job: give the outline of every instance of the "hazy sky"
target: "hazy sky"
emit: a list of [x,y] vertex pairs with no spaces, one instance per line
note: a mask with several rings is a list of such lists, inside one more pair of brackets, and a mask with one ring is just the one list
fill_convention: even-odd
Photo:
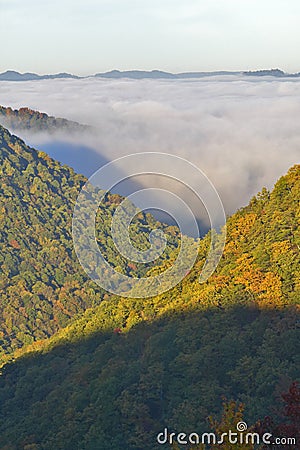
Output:
[[300,0],[120,0],[0,0],[0,34],[1,50],[0,71],[11,69],[22,71],[33,71],[38,73],[68,71],[83,75],[114,69],[159,69],[171,71],[206,70],[224,69],[229,70],[268,68],[278,67],[291,72],[300,71],[299,49],[300,45]]

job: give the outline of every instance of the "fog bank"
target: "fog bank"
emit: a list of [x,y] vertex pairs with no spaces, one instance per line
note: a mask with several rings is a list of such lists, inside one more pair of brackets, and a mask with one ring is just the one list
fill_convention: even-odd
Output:
[[[90,159],[93,152],[99,153],[99,161],[109,161],[117,157],[136,152],[152,151],[165,152],[181,156],[197,165],[209,178],[218,190],[227,214],[248,203],[249,199],[264,186],[271,188],[276,180],[300,159],[300,79],[288,79],[227,76],[187,80],[140,80],[118,79],[50,80],[22,82],[0,82],[0,104],[16,108],[26,106],[58,117],[62,117],[96,127],[96,135],[82,134],[78,136],[60,136],[59,139],[92,150],[76,154],[76,170],[82,168],[81,172],[89,176],[94,165]],[[34,146],[47,149],[50,155],[53,136],[23,134],[27,142]],[[68,153],[65,147],[63,153],[64,162],[72,165],[72,150]],[[59,160],[59,150],[56,145],[55,156]]]

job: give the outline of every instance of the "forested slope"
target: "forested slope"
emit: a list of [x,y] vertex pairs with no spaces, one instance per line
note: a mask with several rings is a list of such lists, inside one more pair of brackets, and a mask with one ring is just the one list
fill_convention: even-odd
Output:
[[[0,448],[8,450],[24,449],[105,450],[150,450],[161,447],[156,444],[156,434],[166,426],[172,431],[195,432],[208,431],[207,417],[212,414],[220,414],[223,395],[245,403],[245,418],[250,425],[267,414],[277,415],[280,394],[299,374],[300,220],[300,166],[295,166],[277,182],[272,192],[264,190],[227,221],[228,236],[224,254],[215,274],[204,284],[198,284],[198,278],[209,243],[209,235],[201,241],[199,260],[183,282],[165,294],[147,299],[128,299],[108,296],[98,305],[94,306],[49,339],[35,343],[15,352],[15,361],[3,366],[0,380]],[[89,305],[90,281],[78,280],[78,290]],[[83,179],[74,175],[79,185]]]
[[[0,199],[0,298],[0,360],[16,348],[51,335],[67,323],[70,318],[95,304],[99,304],[104,294],[98,286],[88,278],[78,262],[73,247],[71,224],[74,205],[81,187],[85,184],[86,180],[82,175],[77,175],[69,167],[61,165],[43,153],[30,148],[21,140],[0,126],[0,172],[1,176]],[[118,254],[111,242],[110,235],[111,218],[116,206],[121,200],[121,196],[108,194],[104,203],[100,208],[97,218],[96,233],[103,252],[112,265],[122,272],[141,274],[146,271],[141,265],[129,266],[127,260]],[[166,231],[168,243],[164,257],[166,260],[178,245],[177,230],[158,223],[151,215],[139,214],[132,225],[141,231],[133,234],[133,240],[138,247],[147,248],[149,231],[158,226]]]
[[35,110],[25,107],[17,109],[13,109],[10,107],[5,107],[0,105],[0,124],[11,130],[30,130],[34,132],[41,132],[45,131],[48,133],[63,131],[72,132],[92,132],[92,127],[62,118],[57,118]]

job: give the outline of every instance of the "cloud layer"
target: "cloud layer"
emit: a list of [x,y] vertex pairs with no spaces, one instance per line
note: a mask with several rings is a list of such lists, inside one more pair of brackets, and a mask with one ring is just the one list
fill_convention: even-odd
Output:
[[[0,82],[0,104],[17,108],[25,106],[57,116],[96,126],[97,132],[95,136],[76,136],[76,144],[89,146],[108,160],[134,152],[155,151],[171,153],[185,158],[203,170],[216,187],[222,199],[227,214],[248,203],[249,199],[264,186],[271,188],[276,180],[300,159],[300,80],[264,78],[242,78],[226,76],[193,80],[107,80],[103,79],[67,80],[49,80],[30,82]],[[49,145],[50,138],[39,136],[26,136],[29,143],[38,146]],[[81,172],[87,172],[83,157]],[[72,141],[72,137],[64,135],[64,140]]]

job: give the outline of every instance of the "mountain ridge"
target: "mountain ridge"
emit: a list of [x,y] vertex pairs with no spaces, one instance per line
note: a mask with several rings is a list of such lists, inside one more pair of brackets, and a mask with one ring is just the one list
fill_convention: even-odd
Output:
[[248,71],[205,71],[183,72],[175,73],[158,70],[145,71],[143,70],[126,70],[122,71],[115,69],[110,71],[97,73],[93,75],[79,76],[68,73],[63,73],[39,75],[31,72],[22,73],[12,70],[8,70],[0,74],[0,81],[31,81],[51,79],[76,79],[99,78],[117,79],[121,78],[138,79],[182,79],[199,78],[217,76],[228,76],[232,75],[241,76],[254,76],[263,77],[265,76],[296,78],[300,77],[300,72],[294,73],[288,73],[278,69],[271,69]]
[[5,128],[9,128],[13,130],[31,130],[37,132],[46,131],[50,133],[61,131],[75,132],[92,131],[92,127],[67,119],[58,117],[50,116],[47,113],[38,111],[27,107],[22,107],[18,109],[13,109],[13,108],[0,105],[0,122]]

